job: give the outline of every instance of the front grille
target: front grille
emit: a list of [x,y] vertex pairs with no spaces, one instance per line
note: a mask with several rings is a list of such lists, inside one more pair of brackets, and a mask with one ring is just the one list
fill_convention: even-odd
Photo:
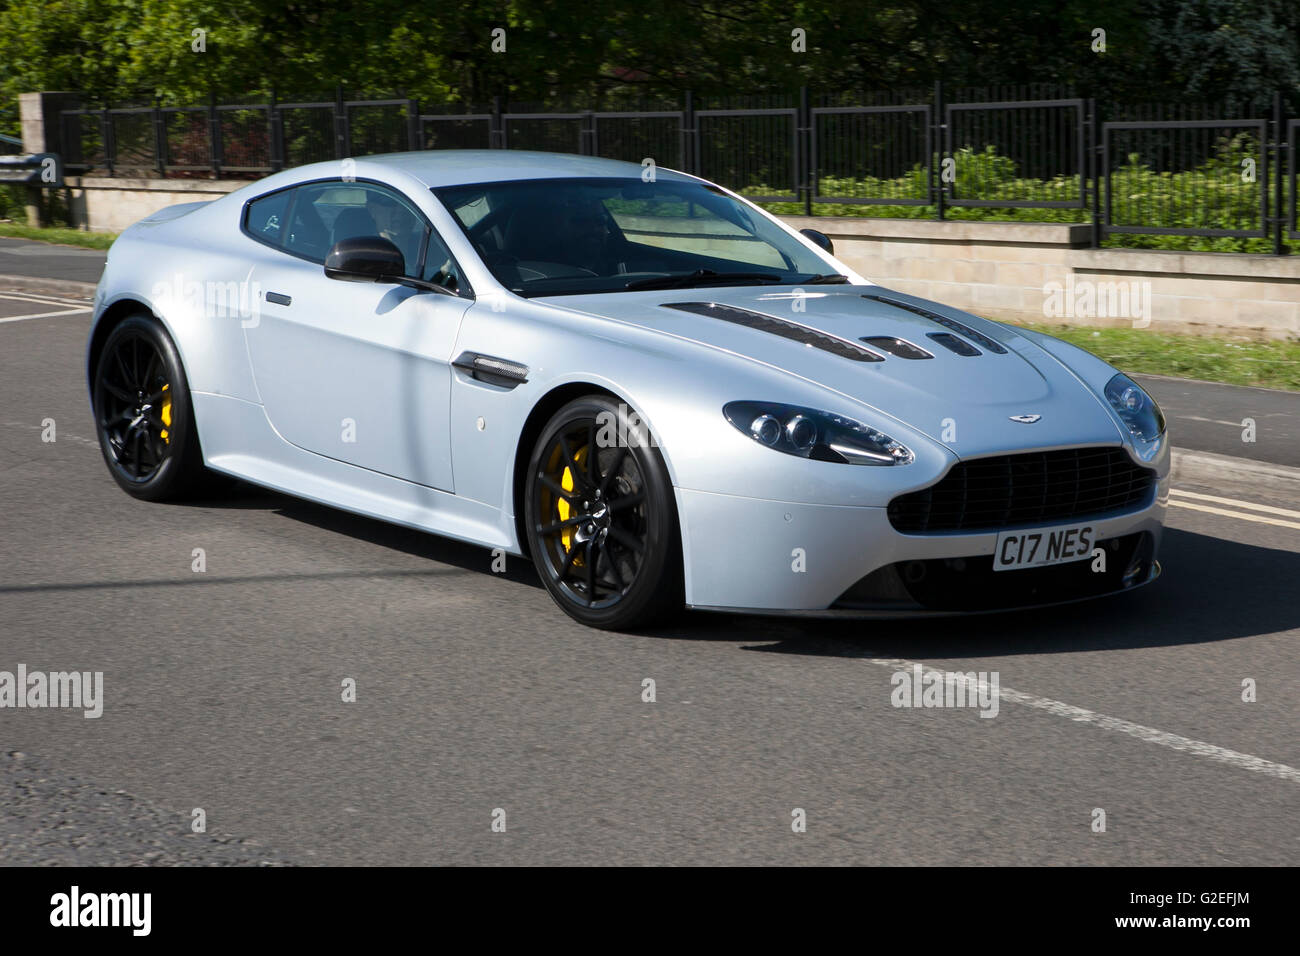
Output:
[[887,510],[892,527],[904,533],[976,532],[1025,525],[1055,523],[1094,517],[1139,506],[1147,502],[1156,476],[1152,470],[1136,465],[1123,448],[1101,447],[998,456],[959,462],[934,486],[894,498]]

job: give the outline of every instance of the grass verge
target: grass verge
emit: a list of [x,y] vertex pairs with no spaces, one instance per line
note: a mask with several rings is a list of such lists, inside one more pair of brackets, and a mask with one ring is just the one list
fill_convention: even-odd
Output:
[[1300,341],[1254,341],[1215,336],[1198,336],[1155,332],[1148,329],[1110,328],[1025,324],[1029,328],[1055,336],[1085,349],[1126,372],[1154,374],[1231,384],[1300,391]]
[[89,232],[65,227],[35,227],[14,223],[0,222],[0,237],[34,240],[101,250],[106,250],[118,236],[114,233]]

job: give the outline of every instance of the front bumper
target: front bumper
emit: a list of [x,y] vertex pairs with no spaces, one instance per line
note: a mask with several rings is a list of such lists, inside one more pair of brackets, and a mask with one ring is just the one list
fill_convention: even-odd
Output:
[[991,570],[998,532],[911,535],[894,530],[883,507],[846,507],[785,502],[676,489],[677,504],[682,527],[687,604],[693,608],[737,612],[878,616],[968,613],[1055,604],[1129,590],[1154,580],[1160,573],[1157,557],[1168,501],[1169,478],[1158,479],[1150,503],[1138,509],[1090,520],[1106,553],[1105,571],[1093,570],[1099,562],[1086,560],[1042,568],[995,572]]

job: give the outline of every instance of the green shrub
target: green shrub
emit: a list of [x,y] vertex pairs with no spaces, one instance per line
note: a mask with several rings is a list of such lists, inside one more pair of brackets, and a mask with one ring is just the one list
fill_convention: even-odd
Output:
[[[1258,143],[1249,133],[1221,138],[1212,157],[1196,168],[1177,173],[1156,172],[1135,153],[1111,175],[1111,224],[1171,228],[1259,230],[1262,170],[1256,169],[1255,182],[1243,178],[1243,160],[1259,161]],[[951,192],[958,198],[984,200],[1074,201],[1080,196],[1081,181],[1079,176],[1058,176],[1050,180],[1019,178],[1014,162],[989,146],[981,151],[965,148],[955,152],[955,181]],[[900,199],[928,199],[928,171],[918,165],[896,179],[822,177],[818,186],[826,197]],[[1271,253],[1272,239],[1117,233],[1103,241],[1109,247],[1194,251]],[[1087,223],[1092,220],[1089,208],[945,207],[945,219],[959,221]],[[934,220],[937,211],[933,205],[902,205],[814,202],[812,215]],[[804,215],[802,202],[760,203],[763,207],[778,215]],[[774,190],[762,184],[740,189],[741,194],[771,194]],[[1294,251],[1300,244],[1286,243]]]
[[0,219],[11,219],[21,224],[26,224],[25,198],[23,194],[23,187],[10,185],[0,186]]

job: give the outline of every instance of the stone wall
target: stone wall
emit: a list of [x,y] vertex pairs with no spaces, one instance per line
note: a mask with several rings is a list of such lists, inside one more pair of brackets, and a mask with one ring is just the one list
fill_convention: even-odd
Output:
[[136,179],[109,177],[68,177],[65,195],[71,221],[78,228],[103,232],[120,232],[133,223],[167,206],[176,204],[216,199],[246,185],[248,181],[184,179]]
[[1094,326],[1133,326],[1161,331],[1244,335],[1251,338],[1300,338],[1300,256],[1089,249],[1089,225],[961,222],[824,217],[783,217],[791,226],[821,230],[834,241],[836,255],[861,274],[880,284],[996,319]]

